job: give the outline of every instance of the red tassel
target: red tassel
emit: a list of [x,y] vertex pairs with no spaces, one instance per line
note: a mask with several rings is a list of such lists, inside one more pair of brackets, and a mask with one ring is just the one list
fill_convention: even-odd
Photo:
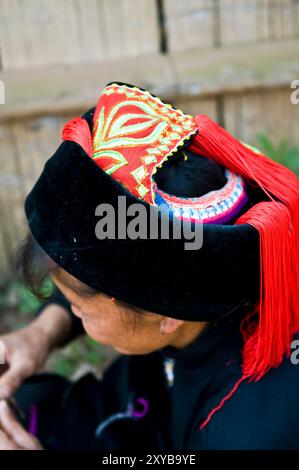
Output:
[[261,279],[260,278],[261,291],[259,307],[259,320],[255,330],[248,336],[248,329],[243,331],[245,340],[243,358],[243,373],[246,377],[258,380],[272,367],[278,367],[281,363],[285,354],[289,354],[291,339],[294,333],[299,330],[299,323],[298,314],[299,310],[298,297],[298,288],[296,245],[294,235],[294,230],[290,230],[291,224],[290,212],[287,206],[281,203],[271,202],[261,202],[252,208],[237,221],[238,224],[249,223],[259,231],[260,245]]
[[81,146],[88,155],[92,157],[93,153],[93,150],[91,134],[88,124],[86,120],[82,118],[76,117],[66,123],[62,131],[62,139],[64,140],[71,141],[75,142]]
[[299,329],[299,180],[291,171],[260,153],[251,150],[206,116],[200,115],[196,117],[198,133],[194,138],[190,150],[200,154],[241,175],[246,179],[259,185],[271,200],[260,203],[251,208],[247,213],[240,217],[236,224],[250,224],[258,230],[260,238],[260,262],[261,266],[260,293],[260,301],[256,311],[257,315],[249,315],[243,322],[241,328],[244,340],[243,361],[243,375],[232,390],[210,414],[202,425],[200,430],[207,424],[214,413],[220,409],[228,398],[233,394],[244,379],[259,380],[272,368],[280,365],[284,356],[289,354],[292,337]]

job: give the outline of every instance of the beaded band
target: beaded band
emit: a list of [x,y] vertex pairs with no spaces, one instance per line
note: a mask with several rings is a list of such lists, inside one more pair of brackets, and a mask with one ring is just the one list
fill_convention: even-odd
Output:
[[245,183],[240,176],[226,169],[225,174],[227,180],[226,184],[219,190],[215,190],[197,198],[187,198],[177,197],[166,193],[161,190],[154,183],[155,200],[155,204],[160,207],[165,206],[166,209],[173,213],[174,216],[183,220],[207,224],[222,224],[227,222],[234,218],[242,208],[248,201],[245,189]]

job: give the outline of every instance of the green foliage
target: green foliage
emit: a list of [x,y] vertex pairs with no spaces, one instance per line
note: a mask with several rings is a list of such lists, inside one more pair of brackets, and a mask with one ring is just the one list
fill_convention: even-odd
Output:
[[11,285],[11,289],[15,292],[17,304],[17,309],[21,316],[26,316],[34,314],[37,311],[41,304],[41,301],[38,299],[19,282],[15,282]]
[[100,371],[103,365],[104,358],[103,347],[98,343],[86,336],[84,336],[74,341],[61,351],[58,350],[57,352],[53,354],[49,363],[49,369],[58,374],[69,378],[83,365],[89,365],[96,371]]
[[[0,293],[0,310],[13,309],[19,313],[23,317],[29,316],[30,317],[36,312],[38,308],[42,305],[42,301],[32,294],[21,282],[16,280],[11,283],[5,290]],[[43,291],[47,296],[51,294],[53,288],[53,284],[50,278],[45,281],[45,282],[42,288]]]
[[261,151],[274,160],[286,166],[296,173],[299,177],[299,147],[291,144],[289,142],[287,139],[282,139],[279,143],[275,145],[270,141],[269,137],[263,134],[259,134],[258,137],[259,146]]

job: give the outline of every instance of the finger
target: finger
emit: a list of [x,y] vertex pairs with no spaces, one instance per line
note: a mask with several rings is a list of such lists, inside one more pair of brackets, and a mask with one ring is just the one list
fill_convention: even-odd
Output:
[[[0,399],[6,399],[12,396],[16,391],[22,383],[30,374],[21,362],[15,365],[13,363],[8,370],[0,378]],[[22,359],[19,360],[22,361]]]
[[0,399],[6,399],[12,396],[19,387],[21,384],[23,379],[20,375],[16,375],[11,369],[8,372],[4,373],[2,377],[0,379]]
[[0,423],[3,429],[7,436],[13,440],[16,444],[24,449],[30,450],[34,450],[41,449],[40,443],[38,441],[35,437],[26,431],[16,419],[12,411],[9,406],[5,400],[0,400]]
[[5,400],[0,400],[0,422],[4,432],[19,446],[25,449],[30,450],[34,450],[41,449],[40,443],[38,441],[35,437],[26,431],[16,419],[12,411],[9,406]]
[[20,450],[20,447],[8,437],[5,433],[0,430],[0,450]]

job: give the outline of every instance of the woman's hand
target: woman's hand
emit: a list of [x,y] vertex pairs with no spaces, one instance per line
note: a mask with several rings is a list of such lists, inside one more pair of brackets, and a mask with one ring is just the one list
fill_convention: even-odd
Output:
[[0,339],[4,345],[5,353],[5,370],[0,377],[0,398],[8,398],[12,396],[25,379],[41,369],[53,349],[63,343],[67,337],[71,327],[71,320],[66,310],[62,307],[55,304],[51,304],[45,308],[44,312],[38,317],[28,326],[18,331],[3,335]]
[[15,418],[13,413],[5,400],[0,400],[0,450],[41,450],[43,449],[39,441],[31,434],[26,431]]

